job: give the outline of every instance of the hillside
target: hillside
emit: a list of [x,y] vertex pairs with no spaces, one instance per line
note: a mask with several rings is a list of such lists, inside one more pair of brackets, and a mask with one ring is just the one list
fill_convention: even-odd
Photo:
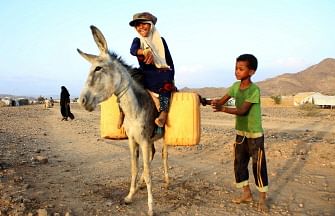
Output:
[[[315,65],[311,66],[304,70],[296,73],[288,73],[271,78],[263,81],[257,82],[261,89],[263,96],[288,95],[293,95],[299,92],[319,92],[324,94],[333,95],[335,94],[335,59],[331,58],[328,58],[323,60],[319,63]],[[188,91],[196,92],[205,97],[218,97],[223,95],[227,90],[226,88],[214,88],[207,87],[203,88],[190,89],[188,88],[181,89],[181,91]]]
[[262,94],[267,96],[276,95],[290,95],[295,94],[299,92],[321,92],[319,93],[334,95],[335,93],[335,85],[332,83],[335,83],[335,59],[327,58],[317,64],[297,73],[291,74],[284,74],[273,78],[258,82],[258,84],[262,90]]

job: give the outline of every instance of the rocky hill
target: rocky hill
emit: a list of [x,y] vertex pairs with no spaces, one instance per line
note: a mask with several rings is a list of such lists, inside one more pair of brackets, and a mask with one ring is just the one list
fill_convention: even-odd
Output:
[[[277,76],[273,78],[267,79],[263,81],[257,82],[261,89],[263,97],[264,96],[289,95],[293,95],[300,92],[318,92],[329,95],[335,95],[335,59],[331,58],[328,58],[323,60],[319,63],[315,65],[311,66],[304,70],[296,73],[288,73]],[[227,90],[226,88],[213,88],[208,87],[204,88],[191,89],[187,88],[181,89],[181,91],[189,91],[196,92],[205,97],[218,97],[223,95]]]
[[324,94],[335,95],[335,59],[327,58],[319,63],[299,72],[291,74],[284,74],[273,78],[258,82],[258,84],[262,90],[263,95],[269,95],[267,96],[276,95],[291,95],[295,94],[299,92],[319,92]]

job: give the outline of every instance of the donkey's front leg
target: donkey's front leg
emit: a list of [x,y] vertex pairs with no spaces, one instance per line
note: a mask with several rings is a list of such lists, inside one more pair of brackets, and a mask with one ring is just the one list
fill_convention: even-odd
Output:
[[150,162],[151,162],[150,158],[151,150],[148,148],[152,148],[148,146],[151,144],[147,143],[143,143],[141,146],[143,159],[143,173],[144,179],[146,183],[148,196],[148,214],[149,216],[153,216],[154,214],[153,207],[153,203],[152,186],[151,175]]
[[126,204],[128,204],[132,202],[133,196],[136,192],[136,184],[138,172],[138,154],[139,152],[138,145],[133,139],[129,138],[129,146],[131,157],[131,183],[129,193],[125,198],[124,200]]
[[[137,185],[137,190],[142,189],[145,187],[146,187],[145,181],[144,178],[144,173],[143,171],[139,181]],[[149,153],[150,159],[149,157],[150,163],[151,163],[154,157],[156,151],[155,148],[153,141],[151,144],[151,149],[149,146]]]

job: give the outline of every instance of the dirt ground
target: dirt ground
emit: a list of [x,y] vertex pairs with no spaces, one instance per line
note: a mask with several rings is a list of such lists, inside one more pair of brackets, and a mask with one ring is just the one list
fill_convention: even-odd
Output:
[[[72,121],[61,121],[59,105],[45,110],[42,105],[36,105],[17,107],[0,107],[0,215],[147,215],[147,194],[145,189],[137,193],[132,204],[126,206],[122,200],[127,195],[130,183],[130,159],[127,140],[118,141],[101,139],[99,135],[100,110],[88,113],[76,104],[71,104],[72,110],[76,118]],[[271,215],[335,215],[335,110],[306,109],[277,107],[264,107],[262,111],[269,179],[270,183],[268,201]],[[169,190],[164,189],[161,153],[162,140],[156,143],[157,152],[152,165],[154,208],[156,215],[259,215],[254,204],[234,204],[230,201],[241,192],[234,187],[233,167],[234,117],[223,113],[213,113],[209,107],[201,107],[201,123],[202,131],[200,145],[185,147],[169,147],[169,168],[171,183]],[[251,188],[256,199],[257,195],[252,174],[250,171]]]

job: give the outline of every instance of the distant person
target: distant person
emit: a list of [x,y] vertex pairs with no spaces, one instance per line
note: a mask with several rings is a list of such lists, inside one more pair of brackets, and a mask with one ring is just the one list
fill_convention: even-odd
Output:
[[[234,153],[235,157],[234,162],[234,168],[236,184],[237,188],[243,188],[243,194],[232,201],[237,204],[251,202],[253,199],[249,184],[249,177],[248,164],[251,156],[252,160],[252,168],[256,186],[259,192],[258,211],[267,212],[268,208],[266,204],[266,194],[268,191],[268,179],[266,161],[264,146],[264,137],[261,117],[260,94],[260,90],[258,86],[251,81],[251,76],[255,74],[258,63],[256,57],[250,54],[244,54],[239,56],[236,60],[235,76],[238,81],[233,84],[229,89],[228,93],[221,98],[211,101],[211,105],[215,112],[223,112],[236,115],[235,130],[236,128],[236,141],[234,147]],[[235,102],[236,108],[231,108],[222,106],[231,98],[235,98]]]
[[71,113],[70,108],[70,95],[68,91],[65,86],[61,86],[60,102],[60,106],[62,117],[62,122],[63,120],[67,121],[69,117],[72,121],[74,119],[74,115]]
[[54,101],[52,97],[50,97],[50,100],[49,100],[51,104],[51,107],[55,106],[54,105]]

